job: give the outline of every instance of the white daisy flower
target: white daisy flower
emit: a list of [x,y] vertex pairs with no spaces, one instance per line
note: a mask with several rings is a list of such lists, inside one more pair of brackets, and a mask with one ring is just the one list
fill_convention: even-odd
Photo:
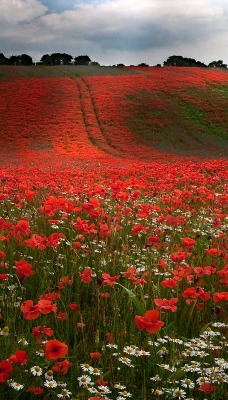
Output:
[[30,368],[30,370],[33,376],[41,376],[42,374],[42,369],[38,366],[34,366]]
[[130,361],[132,360],[126,357],[121,357],[117,359],[119,360],[119,361],[126,365],[130,365],[132,361]]
[[79,385],[82,386],[89,385],[91,382],[91,378],[87,375],[83,375],[77,378],[79,382]]
[[132,397],[132,394],[130,392],[124,391],[122,392],[118,392],[119,394],[125,398],[130,397]]
[[44,376],[46,380],[53,380],[53,371],[52,370],[48,370],[45,374]]
[[57,387],[57,382],[54,380],[46,380],[44,384],[44,386],[50,389],[50,388],[54,388]]
[[91,367],[90,369],[90,373],[93,375],[97,375],[100,376],[102,372],[101,371],[100,369]]
[[161,379],[159,375],[157,373],[155,376],[150,378],[150,380],[155,381],[161,381]]
[[24,388],[24,385],[23,385],[12,380],[8,381],[7,381],[9,385],[9,386],[18,391]]
[[178,398],[179,399],[186,399],[186,392],[178,387],[179,388],[174,389],[172,392],[173,396]]
[[157,351],[157,354],[161,356],[167,355],[169,352],[166,347],[162,347],[161,349]]
[[164,391],[160,389],[152,389],[151,391],[151,395],[152,394],[156,396],[159,396],[165,393],[164,392]]
[[104,394],[108,394],[112,392],[111,391],[107,386],[100,385],[102,386],[98,386],[98,389],[104,393]]
[[122,385],[119,383],[117,384],[116,385],[115,383],[114,388],[116,388],[120,390],[122,390],[126,388],[126,386]]
[[56,395],[58,396],[56,397],[61,398],[71,398],[69,397],[73,394],[71,392],[65,389],[62,389],[61,393]]
[[190,379],[186,378],[187,379],[184,379],[180,381],[182,386],[185,388],[189,388],[191,389],[195,387],[195,383]]
[[80,364],[80,368],[81,367],[83,371],[88,372],[90,372],[91,366],[87,363],[83,364]]

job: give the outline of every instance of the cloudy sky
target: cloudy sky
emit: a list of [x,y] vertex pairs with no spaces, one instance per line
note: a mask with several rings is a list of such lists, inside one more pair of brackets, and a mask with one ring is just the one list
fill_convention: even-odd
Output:
[[127,65],[145,62],[151,65],[162,63],[171,55],[180,55],[193,58],[206,63],[221,59],[228,64],[228,0],[0,0],[0,52],[7,56],[25,53],[31,55],[34,61],[39,61],[43,54],[57,52],[64,52],[70,54],[74,57],[80,55],[88,55],[93,61],[97,61],[102,65],[110,65],[121,63]]

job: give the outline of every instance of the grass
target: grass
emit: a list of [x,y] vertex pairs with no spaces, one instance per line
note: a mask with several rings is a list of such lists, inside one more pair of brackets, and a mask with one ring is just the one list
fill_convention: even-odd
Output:
[[31,77],[61,77],[68,76],[72,78],[83,76],[112,76],[125,75],[133,74],[133,72],[127,69],[115,67],[107,66],[77,66],[73,65],[65,66],[51,66],[36,65],[32,66],[0,66],[0,74],[2,69],[4,69],[4,78]]
[[210,152],[211,148],[216,147],[224,156],[228,151],[228,138],[227,123],[228,119],[227,96],[228,91],[227,86],[217,85],[219,86],[208,86],[206,90],[201,90],[194,89],[173,93],[145,90],[136,94],[127,97],[129,108],[129,112],[128,125],[135,134],[142,137],[145,144],[150,144],[158,148],[176,152],[183,151],[187,154],[193,154],[195,150],[202,155]]

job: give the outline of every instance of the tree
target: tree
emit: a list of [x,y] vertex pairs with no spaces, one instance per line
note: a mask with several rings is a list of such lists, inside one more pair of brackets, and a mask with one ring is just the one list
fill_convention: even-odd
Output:
[[3,53],[0,53],[0,65],[6,65],[10,64],[10,63],[9,59],[5,57]]
[[52,65],[52,63],[51,56],[49,54],[45,54],[41,57],[40,62],[44,65]]
[[90,64],[92,66],[100,66],[99,62],[93,61],[91,61]]
[[71,55],[64,53],[53,53],[52,55],[51,53],[51,58],[54,62],[52,63],[62,65],[67,65],[71,64],[73,57]]
[[208,64],[208,67],[219,68],[227,68],[227,64],[225,64],[224,65],[223,60],[219,60],[217,61],[213,61]]
[[21,58],[20,56],[16,56],[12,55],[9,60],[10,60],[10,64],[15,65],[21,65]]
[[168,58],[164,63],[163,62],[164,66],[187,66],[187,61],[181,56],[174,55],[169,57]]
[[20,56],[21,60],[21,65],[27,65],[25,66],[30,65],[32,65],[33,64],[32,57],[26,54],[23,54]]
[[143,62],[137,65],[140,67],[148,67],[150,66],[146,63]]
[[91,61],[90,57],[86,55],[82,55],[80,56],[76,56],[74,59],[74,64],[77,65],[88,65]]
[[52,53],[51,55],[47,54],[44,54],[41,58],[41,60],[40,60],[43,65],[66,65],[70,64],[73,58],[71,55],[64,53]]
[[32,65],[33,63],[32,59],[29,55],[25,54],[20,54],[22,55],[15,55],[17,56],[12,55],[9,60],[10,64],[15,65],[25,65],[23,66]]
[[192,58],[183,57],[181,56],[174,55],[169,57],[168,58],[163,64],[165,66],[175,66],[192,67],[206,67],[206,64],[203,63]]

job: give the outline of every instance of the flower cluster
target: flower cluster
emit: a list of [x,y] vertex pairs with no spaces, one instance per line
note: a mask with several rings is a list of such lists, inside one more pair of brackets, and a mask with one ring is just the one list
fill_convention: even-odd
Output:
[[[228,163],[226,159],[197,159],[168,154],[148,146],[125,125],[129,114],[129,100],[133,108],[142,94],[142,106],[149,99],[144,90],[152,92],[159,88],[167,94],[176,89],[183,98],[186,87],[191,92],[194,87],[201,91],[210,82],[216,92],[220,83],[227,84],[227,75],[218,71],[178,70],[178,80],[175,70],[159,68],[112,77],[20,79],[7,82],[1,79],[0,88],[3,94],[16,93],[12,99],[4,95],[0,107],[0,116],[5,122],[2,126],[2,145],[0,159],[7,168],[0,168],[0,377],[1,392],[7,399],[44,398],[58,399],[79,398],[94,400],[150,399],[165,398],[204,400],[206,396],[224,400],[227,395],[227,354],[228,246]],[[168,104],[161,101],[157,103],[163,112]],[[163,82],[165,72],[170,77],[169,86]],[[154,99],[150,97],[149,106],[154,109]],[[11,154],[11,163],[7,158]]]

